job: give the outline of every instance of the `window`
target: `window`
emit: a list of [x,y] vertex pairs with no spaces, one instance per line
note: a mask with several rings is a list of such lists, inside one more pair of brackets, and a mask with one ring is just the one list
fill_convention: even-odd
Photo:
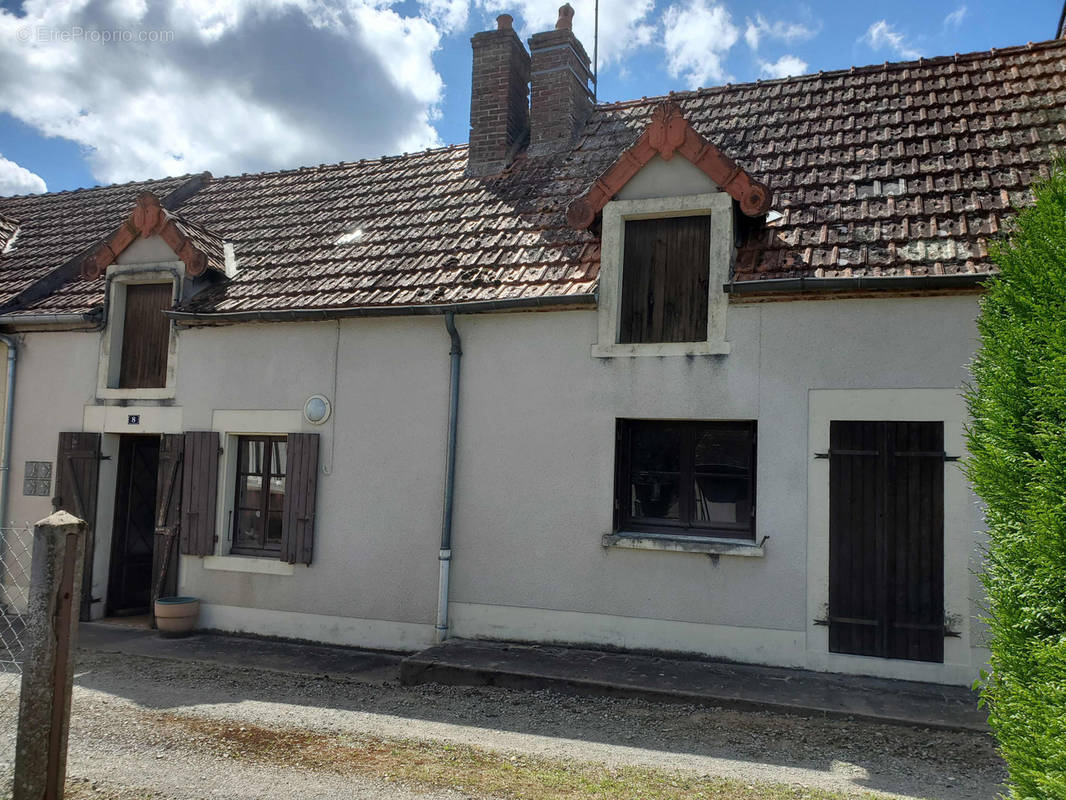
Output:
[[147,388],[161,388],[166,386],[170,330],[170,322],[161,312],[172,307],[172,283],[134,284],[125,287],[125,304],[118,388],[126,389]]
[[648,219],[625,220],[619,343],[698,342],[707,340],[708,322],[708,298],[711,216],[704,215]]
[[238,447],[233,539],[231,551],[236,554],[277,557],[281,551],[286,488],[286,466],[287,444],[285,436],[239,436]]
[[754,421],[732,422],[700,422],[619,420],[616,488],[616,529],[621,530],[669,534],[754,539],[756,425]]

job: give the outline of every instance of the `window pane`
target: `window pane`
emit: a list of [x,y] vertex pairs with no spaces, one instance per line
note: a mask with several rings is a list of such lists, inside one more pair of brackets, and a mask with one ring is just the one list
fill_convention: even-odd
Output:
[[693,523],[739,525],[746,526],[748,522],[748,511],[750,504],[748,481],[746,476],[737,478],[701,476],[694,477],[694,498]]
[[667,473],[635,473],[632,477],[630,485],[631,503],[630,515],[635,518],[655,518],[676,520],[680,519],[680,479],[678,474],[671,475]]
[[252,473],[261,473],[263,470],[263,450],[264,444],[262,440],[246,439],[244,442],[244,451],[243,455],[244,459],[243,466],[245,472]]
[[652,471],[678,472],[680,468],[681,450],[681,429],[677,426],[662,423],[649,425],[636,425],[632,428],[631,445],[631,459],[630,466],[633,473]]
[[286,442],[283,440],[276,440],[271,443],[272,445],[271,471],[273,475],[282,476],[286,475]]
[[285,477],[272,477],[270,480],[270,494],[268,508],[272,511],[282,511],[284,506],[285,484]]
[[280,547],[282,531],[282,515],[280,511],[270,511],[268,514],[265,542],[267,547]]
[[694,468],[697,473],[704,472],[734,474],[746,474],[750,466],[752,445],[750,431],[746,428],[741,429],[713,429],[697,433]]
[[237,515],[237,525],[234,534],[234,547],[259,547],[260,533],[262,523],[261,512],[257,510],[240,510]]
[[262,478],[258,475],[253,474],[238,476],[238,486],[239,492],[238,507],[243,508],[259,508],[261,505],[261,490]]

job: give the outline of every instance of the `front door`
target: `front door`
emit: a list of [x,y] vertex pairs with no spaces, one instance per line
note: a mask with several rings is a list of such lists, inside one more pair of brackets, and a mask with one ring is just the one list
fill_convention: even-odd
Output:
[[829,646],[830,652],[934,662],[943,662],[944,615],[943,592],[943,533],[944,445],[942,422],[832,421],[830,428],[830,481]]
[[158,436],[123,435],[120,446],[108,598],[108,614],[117,615],[145,613],[150,609],[152,589],[157,480],[160,440]]

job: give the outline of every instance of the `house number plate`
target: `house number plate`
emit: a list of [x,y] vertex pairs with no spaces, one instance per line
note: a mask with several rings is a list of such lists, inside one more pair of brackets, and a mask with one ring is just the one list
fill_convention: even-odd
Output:
[[128,425],[140,425],[140,415],[136,414],[128,415]]

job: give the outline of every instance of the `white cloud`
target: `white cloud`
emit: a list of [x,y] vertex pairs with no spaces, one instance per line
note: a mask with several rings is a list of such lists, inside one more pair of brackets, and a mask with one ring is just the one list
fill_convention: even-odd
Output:
[[663,44],[666,54],[668,71],[674,77],[679,77],[693,88],[716,82],[730,80],[722,61],[738,39],[740,34],[725,6],[719,3],[702,0],[688,0],[682,5],[671,5],[663,16]]
[[[598,67],[610,66],[620,61],[629,52],[652,43],[655,31],[648,18],[654,7],[654,0],[628,0],[608,7],[606,3],[600,3]],[[553,30],[557,21],[560,2],[546,2],[542,0],[477,0],[479,8],[490,14],[510,13],[516,17],[516,25],[524,35],[524,39],[537,32]],[[595,0],[568,0],[575,11],[573,22],[574,32],[592,59],[595,27]]]
[[[95,179],[108,182],[208,170],[217,175],[361,158],[439,144],[434,124],[444,85],[430,58],[440,45],[441,27],[465,17],[465,0],[428,0],[419,15],[402,15],[379,0],[84,0],[66,3],[26,0],[22,17],[0,10],[0,111],[8,112],[47,136],[61,136],[84,146]],[[130,31],[134,41],[107,41],[69,34],[79,27],[85,31]]]
[[34,193],[42,193],[47,191],[46,183],[40,176],[25,168],[15,162],[0,155],[0,196],[4,196]]
[[783,55],[774,62],[760,61],[760,72],[764,77],[773,78],[781,78],[806,74],[808,67],[808,63],[793,55]]
[[968,11],[967,6],[963,4],[959,6],[956,10],[950,13],[944,18],[944,26],[960,27]]
[[904,35],[894,29],[887,21],[882,19],[872,24],[860,40],[867,43],[874,51],[887,50],[903,59],[910,60],[919,58],[922,54],[907,42]]
[[778,20],[768,22],[762,14],[756,14],[755,18],[747,20],[744,35],[745,40],[752,50],[757,50],[760,42],[764,37],[790,43],[808,40],[818,33],[818,28],[801,23]]

